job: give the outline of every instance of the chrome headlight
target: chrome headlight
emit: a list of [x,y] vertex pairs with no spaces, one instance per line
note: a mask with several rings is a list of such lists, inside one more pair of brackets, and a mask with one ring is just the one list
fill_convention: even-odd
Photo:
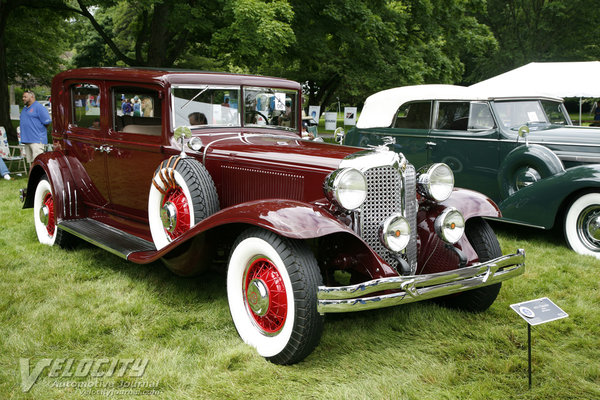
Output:
[[434,227],[437,234],[446,242],[452,244],[456,243],[463,236],[465,228],[465,222],[461,213],[453,207],[444,210],[436,219],[434,223]]
[[436,163],[419,168],[417,181],[419,193],[432,200],[439,202],[443,201],[449,198],[454,188],[454,178],[452,170],[445,164],[441,163]]
[[334,171],[325,179],[324,186],[324,191],[327,198],[333,203],[347,210],[354,210],[360,207],[366,199],[367,191],[367,184],[366,179],[360,171],[354,168],[343,168]]
[[381,225],[379,229],[379,237],[384,246],[390,250],[396,252],[403,250],[409,244],[411,230],[410,225],[406,218],[399,214],[394,214],[386,219]]

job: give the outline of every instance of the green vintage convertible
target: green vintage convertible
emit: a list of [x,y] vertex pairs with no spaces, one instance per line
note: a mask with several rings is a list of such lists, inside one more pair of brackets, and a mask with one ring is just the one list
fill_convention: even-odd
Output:
[[547,229],[558,226],[563,228],[567,244],[578,253],[592,255],[600,259],[600,129],[596,128],[573,126],[560,98],[541,96],[488,95],[466,87],[448,85],[421,85],[395,88],[376,93],[367,99],[357,124],[343,139],[344,144],[364,147],[385,144],[394,150],[403,153],[416,167],[434,163],[446,163],[454,172],[456,186],[468,188],[482,192],[498,203],[503,215],[503,221]]

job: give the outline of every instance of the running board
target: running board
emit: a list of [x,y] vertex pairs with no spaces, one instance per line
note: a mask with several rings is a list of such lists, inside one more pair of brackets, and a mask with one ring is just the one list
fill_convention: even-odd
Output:
[[61,229],[125,259],[128,259],[129,255],[135,252],[148,251],[156,251],[154,244],[150,242],[93,219],[87,218],[82,219],[68,220],[61,221],[57,227]]

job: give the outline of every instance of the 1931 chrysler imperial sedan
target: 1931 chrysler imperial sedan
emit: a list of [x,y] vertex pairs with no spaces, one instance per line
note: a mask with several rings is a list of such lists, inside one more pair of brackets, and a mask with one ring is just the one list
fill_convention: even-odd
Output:
[[478,193],[454,188],[452,171],[440,162],[417,171],[404,157],[383,147],[369,150],[301,140],[301,86],[297,83],[277,78],[213,73],[114,68],[92,68],[66,71],[53,78],[53,150],[38,157],[33,164],[25,197],[25,207],[33,207],[35,229],[40,242],[50,245],[65,245],[75,235],[133,262],[147,263],[160,259],[175,273],[189,276],[211,266],[218,253],[228,254],[226,284],[230,313],[240,337],[273,363],[288,364],[302,360],[318,345],[323,325],[323,314],[366,310],[434,298],[449,305],[475,311],[486,310],[495,300],[502,281],[524,272],[524,251],[503,256],[493,231],[482,217],[501,216],[493,201]]
[[480,89],[449,85],[420,85],[395,88],[376,93],[367,99],[356,128],[350,131],[344,140],[344,144],[361,146],[380,145],[384,137],[394,151],[401,152],[416,167],[433,162],[444,162],[454,171],[457,186],[473,189],[489,196],[498,204],[503,216],[502,221],[546,229],[562,227],[567,244],[578,253],[600,257],[600,129],[573,126],[561,99],[532,93],[519,94],[514,92],[496,93],[484,92]]

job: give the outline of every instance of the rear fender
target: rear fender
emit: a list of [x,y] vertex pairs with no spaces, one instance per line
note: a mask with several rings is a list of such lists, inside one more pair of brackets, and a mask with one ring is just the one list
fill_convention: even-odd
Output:
[[[37,157],[32,165],[27,187],[23,208],[32,208],[38,182],[45,173],[52,187],[55,206],[55,210],[57,221],[67,219],[80,218],[84,216],[83,204],[85,200],[90,200],[92,196],[101,196],[92,183],[80,162],[76,158],[66,156],[62,153],[57,151],[44,153]],[[102,204],[96,199],[95,204]]]
[[581,191],[600,191],[600,164],[593,164],[570,168],[552,176],[541,180],[521,189],[510,197],[499,204],[503,218],[512,222],[548,229],[553,227],[561,208],[572,194]]

